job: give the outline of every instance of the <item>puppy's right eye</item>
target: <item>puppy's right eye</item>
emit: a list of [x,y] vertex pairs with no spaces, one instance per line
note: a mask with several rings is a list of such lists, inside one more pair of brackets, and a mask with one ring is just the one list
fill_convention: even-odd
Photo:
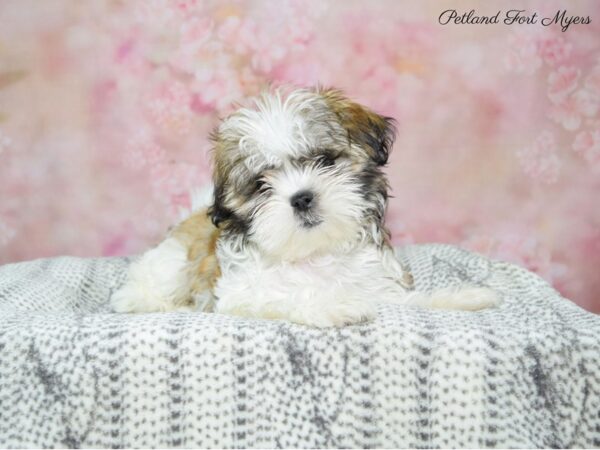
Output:
[[254,194],[258,193],[262,193],[268,189],[268,185],[264,178],[260,177],[257,177],[254,182],[253,188],[253,192]]
[[320,159],[322,166],[329,167],[335,165],[336,159],[336,158],[331,155],[322,155]]
[[331,150],[324,150],[321,154],[317,156],[319,164],[322,167],[330,167],[335,165],[338,159],[339,155],[335,152]]

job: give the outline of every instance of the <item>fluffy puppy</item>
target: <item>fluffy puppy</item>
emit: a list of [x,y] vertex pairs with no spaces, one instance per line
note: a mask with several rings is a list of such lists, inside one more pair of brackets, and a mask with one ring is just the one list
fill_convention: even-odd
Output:
[[340,326],[373,319],[377,302],[447,309],[476,310],[496,305],[497,299],[493,291],[484,288],[466,287],[426,293],[413,292],[411,277],[395,257],[384,222],[388,193],[388,182],[382,170],[388,159],[395,133],[393,119],[382,116],[350,100],[336,89],[297,89],[291,92],[271,91],[260,96],[251,108],[242,108],[222,121],[214,133],[214,189],[210,206],[194,213],[171,231],[166,239],[131,265],[126,283],[112,298],[112,307],[119,312],[144,312],[198,309],[255,318],[280,319],[317,327]]

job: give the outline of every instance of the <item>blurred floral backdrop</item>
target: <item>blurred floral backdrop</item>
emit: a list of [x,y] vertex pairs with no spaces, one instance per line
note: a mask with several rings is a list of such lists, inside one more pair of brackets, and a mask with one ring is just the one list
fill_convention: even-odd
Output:
[[[189,203],[189,191],[210,181],[208,132],[235,102],[255,94],[267,84],[334,85],[380,112],[398,118],[399,134],[388,170],[394,190],[388,217],[395,243],[448,242],[525,266],[547,279],[565,295],[589,310],[600,312],[600,1],[569,2],[568,14],[592,17],[591,25],[573,25],[564,33],[558,26],[520,25],[439,25],[438,17],[447,7],[489,15],[507,7],[507,2],[296,1],[106,0],[2,0],[0,10],[0,263],[61,254],[89,256],[132,254],[156,242]],[[552,16],[568,2],[521,1],[517,8]]]

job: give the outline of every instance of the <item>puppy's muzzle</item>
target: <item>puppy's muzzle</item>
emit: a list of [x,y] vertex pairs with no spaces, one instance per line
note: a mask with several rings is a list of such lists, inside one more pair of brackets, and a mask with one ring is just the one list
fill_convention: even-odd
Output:
[[290,202],[291,206],[298,212],[305,212],[309,210],[313,206],[314,202],[314,194],[306,189],[302,191],[298,192],[291,197]]

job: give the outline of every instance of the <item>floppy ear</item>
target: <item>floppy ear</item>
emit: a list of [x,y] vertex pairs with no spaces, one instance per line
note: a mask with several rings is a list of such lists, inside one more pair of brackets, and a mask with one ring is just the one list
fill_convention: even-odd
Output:
[[369,152],[370,156],[377,165],[383,165],[387,163],[389,154],[392,148],[396,131],[394,119],[380,115],[357,103],[353,102],[343,95],[342,91],[331,89],[320,91],[330,108],[337,116],[340,123],[346,130],[351,143],[356,143]]
[[232,217],[232,212],[224,206],[224,191],[222,183],[215,182],[213,197],[213,201],[212,205],[208,208],[208,214],[213,224],[217,227],[223,222]]
[[232,211],[225,207],[225,185],[226,175],[228,171],[226,162],[224,158],[224,143],[219,132],[219,127],[216,127],[211,133],[209,138],[213,144],[213,161],[214,165],[213,172],[213,182],[214,186],[213,193],[213,201],[208,210],[208,214],[213,224],[217,227],[222,223],[231,218],[233,214]]

